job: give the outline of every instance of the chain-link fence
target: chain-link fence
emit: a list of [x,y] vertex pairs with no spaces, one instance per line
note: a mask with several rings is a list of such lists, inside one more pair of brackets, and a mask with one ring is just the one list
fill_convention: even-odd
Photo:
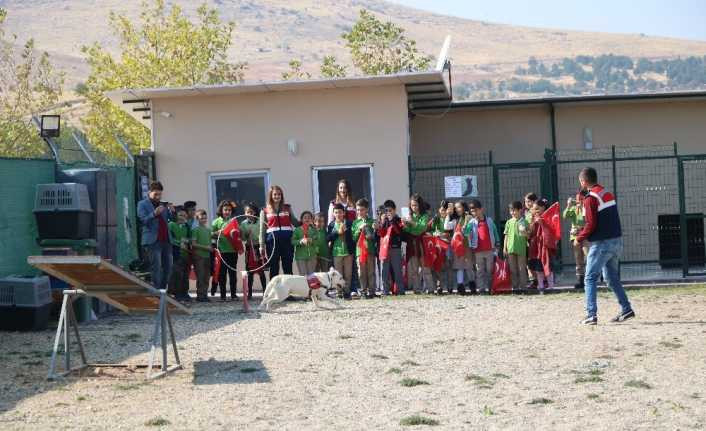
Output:
[[[559,202],[563,211],[569,197],[575,197],[579,189],[578,174],[583,167],[590,166],[598,171],[600,183],[615,194],[621,219],[624,243],[621,271],[624,280],[647,281],[672,280],[703,273],[706,269],[704,238],[704,210],[706,203],[706,156],[680,156],[676,144],[670,146],[648,147],[613,147],[588,151],[546,151],[544,161],[504,164],[493,163],[492,153],[418,157],[410,157],[410,189],[436,201],[444,197],[444,178],[448,176],[473,175],[478,177],[479,196],[501,227],[509,216],[507,209],[509,202],[522,199],[530,191]],[[573,276],[574,257],[569,237],[570,223],[563,219],[559,256],[562,270],[560,279],[567,283]]]

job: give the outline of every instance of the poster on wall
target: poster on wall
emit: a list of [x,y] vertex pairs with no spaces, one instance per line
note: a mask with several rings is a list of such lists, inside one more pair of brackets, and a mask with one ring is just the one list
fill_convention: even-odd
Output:
[[469,175],[463,176],[448,176],[444,177],[445,197],[449,198],[478,197],[477,180],[477,176]]

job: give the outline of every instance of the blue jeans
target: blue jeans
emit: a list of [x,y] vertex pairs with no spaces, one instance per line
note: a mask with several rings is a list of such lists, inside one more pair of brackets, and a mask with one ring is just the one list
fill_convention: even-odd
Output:
[[166,289],[173,261],[172,250],[172,245],[168,242],[164,242],[156,241],[155,243],[143,246],[146,260],[149,264],[152,278],[152,285],[158,289]]
[[587,316],[592,317],[597,316],[597,283],[602,270],[603,276],[614,293],[624,313],[631,310],[631,306],[626,293],[620,281],[619,264],[619,258],[622,252],[623,247],[622,238],[614,238],[612,239],[595,241],[591,243],[587,257],[584,281],[585,285],[585,292]]

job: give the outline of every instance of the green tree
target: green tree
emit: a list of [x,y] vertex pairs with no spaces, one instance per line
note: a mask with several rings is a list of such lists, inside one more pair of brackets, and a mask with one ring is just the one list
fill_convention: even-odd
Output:
[[198,8],[195,23],[186,17],[179,6],[172,6],[170,10],[166,9],[164,0],[150,0],[142,3],[139,23],[135,24],[127,16],[109,13],[109,25],[119,41],[120,53],[116,58],[98,44],[82,47],[92,71],[85,84],[85,93],[91,109],[83,119],[86,134],[93,145],[112,155],[119,156],[121,151],[115,140],[115,135],[123,136],[133,152],[150,147],[150,136],[148,130],[133,118],[111,103],[104,95],[106,91],[124,88],[137,88],[191,86],[201,84],[235,83],[242,81],[247,64],[241,62],[233,63],[228,60],[228,51],[232,44],[233,22],[222,23],[216,10],[203,5]]
[[19,38],[14,34],[6,38],[3,26],[7,13],[4,9],[0,8],[0,156],[13,157],[36,157],[45,153],[46,148],[38,134],[37,128],[32,124],[32,116],[37,115],[58,102],[64,79],[63,74],[54,71],[46,52],[39,54],[35,49],[33,39],[26,40],[20,52],[16,52],[15,45]]
[[335,56],[329,55],[324,57],[322,64],[320,68],[320,73],[323,78],[341,78],[345,77],[347,73],[346,66],[341,65],[337,63]]
[[363,9],[360,14],[358,19],[350,31],[341,36],[346,40],[355,66],[366,75],[372,75],[391,74],[406,71],[415,71],[428,69],[433,57],[424,55],[418,51],[415,41],[407,38],[404,34],[404,29],[390,22],[385,23],[376,18],[373,14]]
[[296,59],[292,59],[289,63],[290,68],[287,72],[283,72],[281,75],[282,80],[306,80],[311,78],[310,72],[302,71],[302,64],[301,60]]

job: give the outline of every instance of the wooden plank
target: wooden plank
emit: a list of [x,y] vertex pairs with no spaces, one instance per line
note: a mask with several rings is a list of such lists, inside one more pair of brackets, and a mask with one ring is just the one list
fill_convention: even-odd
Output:
[[[127,313],[140,312],[157,312],[159,301],[160,291],[132,274],[98,256],[30,256],[27,261],[31,264],[85,292],[85,294],[108,302]],[[167,296],[166,300],[170,310],[185,314],[192,314],[189,309],[177,301]]]

